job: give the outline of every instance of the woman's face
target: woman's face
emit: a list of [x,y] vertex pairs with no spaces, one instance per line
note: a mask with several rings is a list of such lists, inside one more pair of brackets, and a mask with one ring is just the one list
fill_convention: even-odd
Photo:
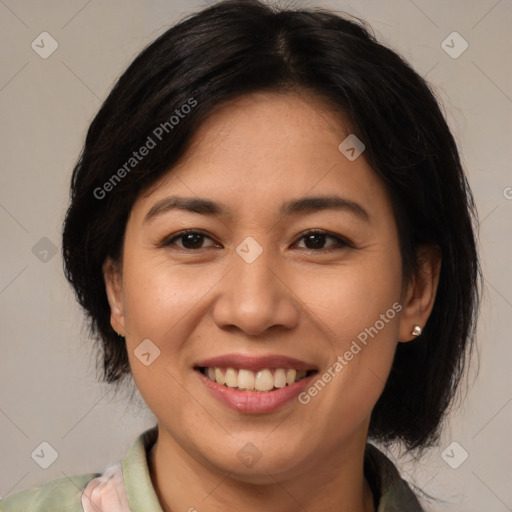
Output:
[[[386,381],[398,340],[405,341],[411,326],[401,305],[401,261],[397,230],[389,197],[382,182],[362,155],[352,161],[338,147],[351,132],[319,99],[307,96],[256,93],[218,110],[199,130],[185,160],[136,201],[127,224],[119,286],[107,277],[114,328],[125,335],[132,373],[139,391],[159,422],[160,441],[174,444],[203,465],[232,473],[242,480],[267,482],[269,473],[292,476],[312,467],[324,468],[347,448],[366,439],[370,415]],[[175,199],[208,202],[211,206],[196,204],[195,211],[172,206]],[[216,383],[198,369],[205,366],[221,381]],[[224,376],[235,389],[221,384]],[[255,385],[264,391],[246,391]],[[293,383],[299,377],[308,371],[304,380]],[[185,229],[195,233],[179,237]],[[303,203],[305,197],[318,199]]]

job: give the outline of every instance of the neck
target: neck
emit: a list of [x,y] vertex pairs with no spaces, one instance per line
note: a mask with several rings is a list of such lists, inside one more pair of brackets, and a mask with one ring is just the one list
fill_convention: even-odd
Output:
[[152,482],[164,512],[207,510],[211,512],[219,512],[227,510],[244,510],[244,512],[295,512],[302,509],[311,512],[328,511],[375,512],[373,495],[369,485],[364,476],[364,451],[366,440],[356,443],[337,453],[326,454],[310,467],[306,469],[298,468],[293,475],[276,472],[262,471],[258,483],[244,481],[233,472],[225,472],[207,464],[201,464],[187,453],[169,436],[162,436],[163,430],[159,427],[158,440],[154,445],[149,456],[149,466]]

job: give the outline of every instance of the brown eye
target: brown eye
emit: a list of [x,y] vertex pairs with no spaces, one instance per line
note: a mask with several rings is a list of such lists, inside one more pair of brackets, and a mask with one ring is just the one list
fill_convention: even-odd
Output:
[[177,245],[174,241],[182,239],[182,244],[177,246],[186,250],[195,250],[205,248],[202,245],[206,239],[213,240],[201,231],[193,230],[186,230],[186,231],[179,233],[171,238],[164,240],[161,244],[161,246],[167,246]]
[[[321,230],[312,230],[304,234],[303,234],[300,240],[305,240],[306,247],[303,248],[310,250],[326,252],[337,248],[350,247],[354,248],[353,244],[347,240],[341,237],[329,234],[328,232]],[[325,243],[326,239],[334,240],[336,244],[326,248],[322,248]]]

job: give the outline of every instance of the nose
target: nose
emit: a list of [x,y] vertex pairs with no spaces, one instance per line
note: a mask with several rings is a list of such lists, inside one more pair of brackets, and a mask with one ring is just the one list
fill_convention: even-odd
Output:
[[272,328],[292,329],[299,322],[300,312],[297,299],[293,291],[282,266],[277,266],[275,260],[268,257],[268,251],[263,251],[257,259],[249,263],[235,253],[233,259],[234,266],[220,283],[219,297],[215,303],[213,313],[213,319],[220,328],[238,328],[245,333],[252,336],[257,336]]

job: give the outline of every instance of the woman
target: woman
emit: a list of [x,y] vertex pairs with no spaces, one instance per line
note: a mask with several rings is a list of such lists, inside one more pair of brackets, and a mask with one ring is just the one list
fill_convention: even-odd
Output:
[[286,510],[422,511],[418,499],[390,461],[369,440],[386,444],[397,442],[418,453],[435,443],[472,346],[479,295],[479,267],[473,228],[474,205],[453,137],[426,82],[395,53],[378,43],[364,26],[326,11],[277,9],[256,1],[228,1],[210,7],[171,28],[143,51],[123,74],[92,123],[72,179],[72,197],[62,234],[66,273],[103,349],[103,380],[119,385],[130,376],[159,423],[136,439],[126,459],[102,472],[60,479],[15,495],[3,501],[1,511],[80,510],[152,511]]

